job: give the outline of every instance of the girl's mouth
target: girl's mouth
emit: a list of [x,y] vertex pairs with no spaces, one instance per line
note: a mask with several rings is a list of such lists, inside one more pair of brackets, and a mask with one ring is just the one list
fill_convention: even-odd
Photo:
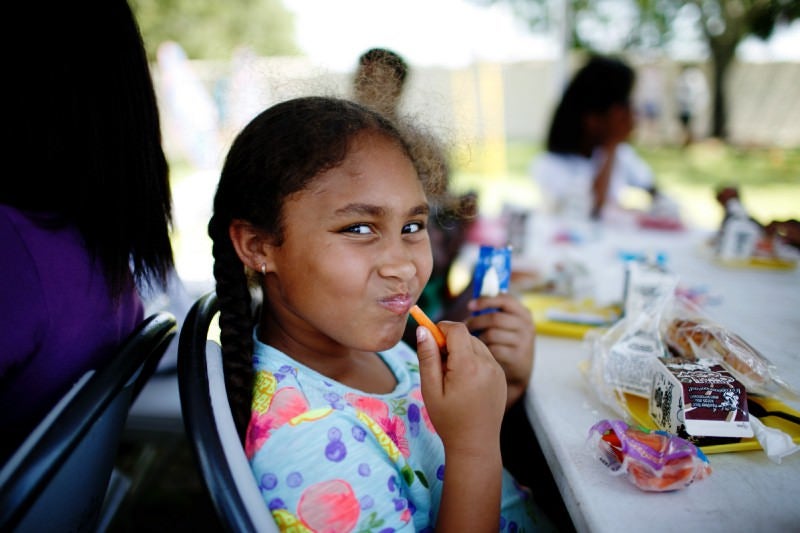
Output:
[[388,310],[398,315],[403,315],[408,313],[413,303],[410,294],[397,294],[386,298],[379,300],[379,304]]

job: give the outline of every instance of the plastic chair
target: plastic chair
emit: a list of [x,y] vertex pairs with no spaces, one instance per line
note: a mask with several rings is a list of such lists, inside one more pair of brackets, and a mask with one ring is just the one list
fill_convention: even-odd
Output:
[[211,291],[196,301],[184,321],[180,336],[178,356],[178,378],[183,417],[187,433],[198,462],[201,474],[218,516],[226,529],[235,532],[278,532],[277,526],[263,499],[246,457],[235,426],[227,394],[223,372],[221,347],[209,330],[215,331],[218,308],[216,294]]
[[80,379],[39,424],[0,470],[0,531],[101,531],[109,518],[106,513],[113,513],[113,508],[103,504],[113,497],[110,482],[121,436],[130,406],[155,369],[167,346],[176,333],[176,319],[171,313],[163,312],[148,316],[128,338],[117,355],[104,366],[86,373]]

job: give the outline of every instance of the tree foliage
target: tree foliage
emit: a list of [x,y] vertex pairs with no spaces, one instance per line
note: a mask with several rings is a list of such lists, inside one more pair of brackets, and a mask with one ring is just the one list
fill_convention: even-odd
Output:
[[[712,84],[713,90],[712,136],[726,138],[725,77],[739,43],[747,36],[754,35],[763,39],[768,38],[779,23],[787,23],[800,17],[800,2],[792,0],[564,0],[561,8],[553,9],[554,2],[546,0],[472,0],[485,5],[504,2],[511,5],[516,14],[525,20],[534,31],[550,29],[566,16],[570,46],[608,53],[635,50],[661,50],[686,37],[677,30],[686,27],[678,25],[675,21],[685,21],[692,25],[709,55],[713,74]],[[598,36],[603,33],[605,45],[609,35],[616,38],[615,49],[598,49],[599,43]]]
[[164,41],[174,41],[179,43],[191,59],[229,59],[238,46],[248,46],[258,55],[297,55],[299,51],[295,43],[293,14],[287,11],[280,0],[228,0],[223,2],[212,0],[130,0],[130,4],[138,20],[149,57],[155,60],[157,47]]

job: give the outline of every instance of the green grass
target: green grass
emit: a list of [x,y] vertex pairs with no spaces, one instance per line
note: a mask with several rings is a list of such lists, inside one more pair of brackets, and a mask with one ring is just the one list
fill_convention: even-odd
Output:
[[[653,168],[659,188],[679,203],[686,221],[696,226],[710,229],[718,226],[722,213],[714,198],[715,190],[724,185],[738,185],[744,205],[756,219],[765,222],[776,219],[800,218],[800,149],[743,149],[712,141],[706,141],[692,146],[685,150],[673,147],[637,147],[641,155]],[[476,190],[480,195],[482,212],[490,216],[498,214],[504,203],[537,207],[541,199],[538,189],[529,176],[528,169],[532,160],[542,150],[538,146],[518,142],[509,144],[499,150],[505,153],[505,165],[497,165],[498,154],[479,156],[486,151],[479,148],[473,150],[469,158],[455,157],[453,186],[457,190]],[[631,207],[643,207],[647,205],[646,194],[631,190],[622,200]]]

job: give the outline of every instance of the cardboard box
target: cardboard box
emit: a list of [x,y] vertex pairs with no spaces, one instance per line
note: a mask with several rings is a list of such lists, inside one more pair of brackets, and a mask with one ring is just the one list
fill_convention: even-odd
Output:
[[659,428],[685,438],[719,437],[746,438],[752,437],[753,433],[749,420],[746,389],[730,372],[716,362],[702,359],[695,362],[688,362],[683,359],[654,359],[652,391],[649,402],[649,411],[653,420]]
[[610,347],[604,368],[604,380],[613,387],[621,391],[646,398],[650,397],[653,380],[653,360],[662,358],[665,354],[663,345],[657,336],[657,332],[644,329],[635,329],[627,332]]

